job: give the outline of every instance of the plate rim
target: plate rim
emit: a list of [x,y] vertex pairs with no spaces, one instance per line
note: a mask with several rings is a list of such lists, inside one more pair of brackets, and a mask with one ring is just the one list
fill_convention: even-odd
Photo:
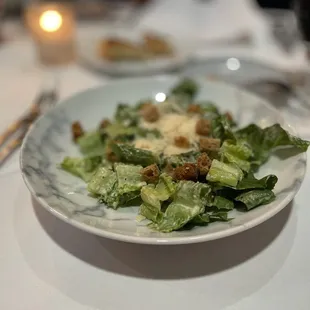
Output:
[[[136,78],[124,78],[109,82],[105,84],[93,87],[79,91],[70,96],[63,99],[53,108],[43,115],[41,115],[31,127],[24,138],[20,151],[19,162],[21,172],[24,182],[32,196],[39,204],[56,217],[77,228],[97,236],[130,243],[154,245],[177,245],[197,243],[220,239],[240,233],[256,226],[270,219],[286,207],[294,198],[299,191],[304,180],[307,169],[307,152],[298,155],[305,162],[304,167],[300,175],[300,182],[295,187],[294,191],[290,192],[277,206],[267,211],[262,215],[251,220],[245,224],[228,227],[224,230],[205,234],[200,234],[196,236],[186,236],[169,238],[147,237],[143,237],[136,235],[129,236],[124,234],[113,232],[92,226],[71,218],[49,206],[43,197],[38,196],[32,183],[24,171],[24,164],[23,155],[28,141],[32,134],[36,129],[36,125],[54,111],[81,94],[87,92],[91,92],[98,89],[108,87],[112,84],[116,84],[127,81],[136,82],[148,80],[159,81],[175,79],[179,79],[179,76],[163,75],[159,76]],[[237,86],[221,81],[210,81],[200,75],[193,78],[201,82],[212,84],[220,84],[233,90],[237,91],[241,91],[246,94],[257,97],[261,103],[278,114],[278,112],[267,100],[256,95],[246,90],[238,88]],[[284,119],[284,123],[289,126],[291,131],[296,133],[295,128]]]

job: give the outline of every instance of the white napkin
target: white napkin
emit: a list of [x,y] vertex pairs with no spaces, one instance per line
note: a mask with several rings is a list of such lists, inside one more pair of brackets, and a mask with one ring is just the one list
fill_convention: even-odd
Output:
[[246,24],[249,17],[245,16],[240,20],[240,15],[244,7],[244,0],[236,0],[232,1],[222,0],[196,1],[198,0],[157,0],[150,10],[145,13],[139,23],[139,28],[150,28],[165,33],[183,38],[187,40],[215,40],[225,38],[232,38],[247,29]]

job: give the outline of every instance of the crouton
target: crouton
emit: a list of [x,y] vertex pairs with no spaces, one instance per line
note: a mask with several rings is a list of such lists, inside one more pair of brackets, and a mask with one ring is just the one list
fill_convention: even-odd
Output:
[[153,104],[144,104],[141,109],[140,111],[143,118],[146,122],[150,122],[151,123],[156,122],[159,118],[160,116],[158,108]]
[[233,121],[233,117],[231,113],[230,112],[226,112],[225,114],[226,118],[230,121]]
[[77,121],[73,123],[71,127],[72,134],[72,138],[75,143],[79,137],[83,136],[85,132],[84,131],[81,124],[79,124],[81,123]]
[[116,154],[111,150],[113,149],[109,146],[107,146],[106,153],[106,157],[108,161],[112,162],[116,162],[118,160]]
[[196,164],[192,163],[185,163],[185,164],[176,168],[175,168],[173,177],[177,180],[186,180],[197,181],[198,177],[198,172]]
[[160,173],[158,166],[156,164],[152,164],[152,165],[146,167],[141,170],[141,174],[143,178],[143,180],[147,182],[148,183],[155,183],[158,181]]
[[100,129],[104,129],[110,125],[112,123],[107,119],[103,119],[105,120],[102,120],[99,127]]
[[208,136],[210,134],[211,128],[211,124],[209,120],[203,119],[201,119],[197,121],[196,126],[196,133],[203,136]]
[[197,159],[197,167],[200,175],[202,176],[206,176],[208,173],[212,163],[212,161],[208,156],[206,153],[202,153]]
[[202,111],[200,106],[196,104],[191,104],[188,106],[187,113],[194,113],[201,114]]
[[208,138],[200,138],[199,143],[199,145],[200,151],[204,152],[209,151],[215,151],[219,150],[221,142],[220,139]]
[[182,148],[188,148],[190,147],[190,143],[188,139],[186,137],[182,136],[176,136],[174,139],[174,143],[177,147]]

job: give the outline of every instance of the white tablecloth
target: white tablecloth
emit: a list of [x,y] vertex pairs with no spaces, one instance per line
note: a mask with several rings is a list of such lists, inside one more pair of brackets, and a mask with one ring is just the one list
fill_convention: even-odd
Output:
[[[32,201],[18,170],[18,153],[0,170],[1,215],[0,220],[0,309],[10,310],[57,309],[71,310],[102,309],[106,310],[141,309],[170,309],[255,310],[267,309],[310,310],[310,251],[308,245],[310,209],[308,205],[308,190],[310,186],[310,172],[306,174],[305,182],[293,203],[273,218],[260,226],[230,238],[196,245],[161,247],[126,244],[95,237],[67,225],[54,217]],[[187,1],[162,1],[162,2],[144,22],[148,24],[155,23],[160,15],[162,26],[168,28],[170,19],[167,9],[174,3],[169,12],[178,11],[173,23],[182,25],[182,14],[201,14],[199,19],[191,18],[193,30],[198,25],[201,29],[212,29],[210,37],[230,35],[246,28],[255,33],[257,55],[281,66],[294,67],[303,65],[304,61],[298,52],[289,57],[273,44],[260,17],[255,13],[247,1],[216,1],[207,8],[192,8]],[[0,49],[0,131],[26,108],[38,90],[42,76],[34,61],[33,47],[28,39],[21,37]],[[106,82],[107,78],[95,76],[75,65],[63,69],[61,83],[61,97],[65,97],[79,90]]]

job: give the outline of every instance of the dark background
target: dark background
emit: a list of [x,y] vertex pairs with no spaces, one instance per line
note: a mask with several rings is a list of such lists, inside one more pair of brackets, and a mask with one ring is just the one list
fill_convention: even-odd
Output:
[[288,9],[292,7],[293,1],[291,0],[257,0],[258,4],[262,7],[267,8],[275,8]]

